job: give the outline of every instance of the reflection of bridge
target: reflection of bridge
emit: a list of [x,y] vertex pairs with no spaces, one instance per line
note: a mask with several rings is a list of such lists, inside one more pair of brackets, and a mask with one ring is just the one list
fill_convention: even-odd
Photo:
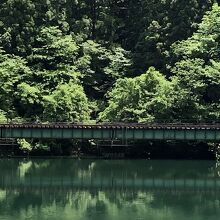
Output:
[[206,179],[199,178],[189,179],[179,179],[172,178],[168,179],[154,178],[129,178],[125,177],[119,178],[111,177],[107,178],[95,177],[77,178],[71,177],[54,177],[50,178],[42,177],[34,177],[30,176],[25,178],[20,178],[11,176],[8,176],[0,178],[0,189],[51,189],[55,188],[68,189],[117,189],[148,190],[156,190],[167,191],[171,190],[176,191],[211,191],[215,192],[220,191],[220,178]]
[[0,124],[0,138],[32,138],[45,139],[43,138],[52,139],[89,139],[112,140],[139,140],[143,139],[148,140],[187,140],[220,141],[220,124],[175,124],[125,124],[121,123],[109,124],[102,124],[90,125],[82,124],[60,123],[36,124],[25,123],[21,124]]

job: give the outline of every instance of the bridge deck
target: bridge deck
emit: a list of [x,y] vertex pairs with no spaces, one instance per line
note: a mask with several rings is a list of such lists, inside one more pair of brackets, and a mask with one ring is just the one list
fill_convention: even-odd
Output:
[[149,124],[140,124],[134,123],[130,124],[120,123],[98,124],[92,125],[88,124],[64,123],[20,123],[20,124],[9,123],[7,124],[0,124],[0,138],[32,138],[45,139],[43,138],[52,139],[89,139],[112,140],[142,140],[192,140],[215,141],[220,141],[220,123],[215,123],[207,124],[203,123],[198,124],[182,123],[175,124],[171,123]]

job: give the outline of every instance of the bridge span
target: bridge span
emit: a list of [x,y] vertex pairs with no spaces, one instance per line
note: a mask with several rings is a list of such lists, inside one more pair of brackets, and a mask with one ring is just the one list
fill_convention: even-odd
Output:
[[22,138],[51,139],[86,139],[109,140],[180,140],[207,141],[220,141],[220,123],[205,124],[203,123],[194,124],[188,123],[154,123],[150,124],[132,123],[116,123],[98,124],[90,125],[92,124],[59,123],[9,123],[5,124],[0,124],[0,138]]

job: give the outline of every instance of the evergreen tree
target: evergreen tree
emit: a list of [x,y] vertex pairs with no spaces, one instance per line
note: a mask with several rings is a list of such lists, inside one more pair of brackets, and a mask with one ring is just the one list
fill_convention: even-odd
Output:
[[174,76],[172,78],[177,81],[180,92],[185,91],[188,95],[189,98],[186,104],[190,103],[194,103],[194,108],[188,108],[187,112],[189,111],[188,117],[196,117],[202,120],[217,119],[220,117],[219,111],[220,107],[219,103],[220,97],[220,77],[219,68],[220,64],[219,60],[220,52],[219,42],[220,38],[220,7],[216,4],[214,4],[211,10],[207,12],[200,23],[197,31],[188,39],[173,44],[172,49],[173,58],[172,62],[177,61],[171,71]]
[[33,41],[34,43],[34,38],[36,31],[35,21],[34,18],[36,14],[35,6],[32,0],[1,0],[1,5],[0,12],[1,16],[0,40],[0,45],[4,48],[7,53],[11,53],[19,55],[25,56],[31,52]]

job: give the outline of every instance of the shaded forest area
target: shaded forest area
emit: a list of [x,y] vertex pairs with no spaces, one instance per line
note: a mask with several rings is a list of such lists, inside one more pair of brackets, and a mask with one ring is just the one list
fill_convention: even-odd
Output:
[[139,122],[167,121],[172,122],[183,120],[190,121],[218,121],[220,116],[220,7],[216,0],[58,0],[0,0],[0,121],[12,120],[16,121],[51,122],[57,121],[68,122]]

